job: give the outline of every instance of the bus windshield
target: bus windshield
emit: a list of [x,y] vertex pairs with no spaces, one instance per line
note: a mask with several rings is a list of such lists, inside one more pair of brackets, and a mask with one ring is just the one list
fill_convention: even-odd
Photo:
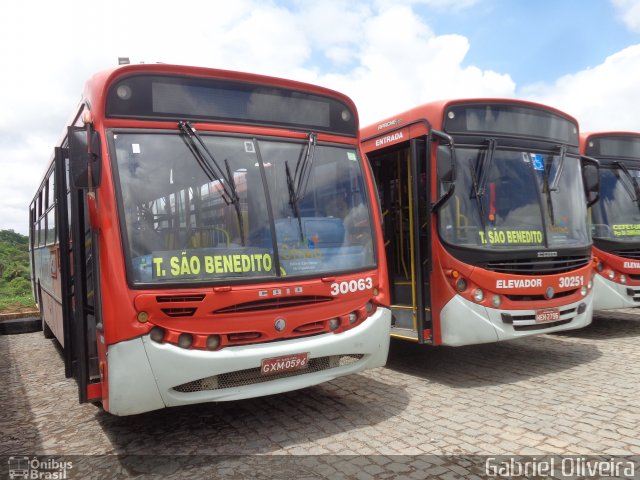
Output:
[[439,212],[439,232],[444,241],[458,246],[488,249],[506,249],[579,246],[589,245],[590,240],[586,224],[586,207],[579,158],[571,154],[528,151],[496,148],[491,143],[489,147],[456,147],[457,166],[455,192]]
[[632,168],[629,164],[623,169],[621,163],[609,165],[600,168],[600,200],[592,209],[592,233],[594,238],[624,242],[637,243],[640,238],[640,210],[638,194],[638,185],[640,181],[640,168]]
[[[191,282],[224,282],[334,273],[375,268],[373,237],[361,161],[355,148],[317,143],[206,134],[200,134],[204,147],[197,147],[181,132],[115,132],[111,133],[117,173],[121,218],[129,276],[132,283],[172,284]],[[211,158],[202,159],[205,149]],[[296,175],[296,170],[305,172],[304,176]]]

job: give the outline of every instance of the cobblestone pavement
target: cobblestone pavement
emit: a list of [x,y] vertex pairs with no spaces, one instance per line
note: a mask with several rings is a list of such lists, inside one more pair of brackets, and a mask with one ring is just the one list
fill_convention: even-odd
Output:
[[[167,409],[130,417],[115,417],[90,404],[78,405],[76,384],[65,377],[60,349],[40,333],[0,336],[0,455],[202,455],[318,455],[336,459],[335,455],[356,455],[348,468],[337,469],[337,460],[326,461],[320,478],[373,478],[389,469],[421,479],[415,461],[431,462],[445,478],[466,478],[472,473],[461,460],[448,468],[439,457],[415,457],[426,455],[640,455],[640,311],[627,310],[596,314],[591,326],[578,331],[485,345],[453,348],[431,348],[393,341],[387,366],[295,392],[250,400]],[[317,468],[297,464],[297,478],[317,478]],[[216,465],[241,479],[244,462]],[[393,459],[411,457],[412,467]],[[132,472],[121,462],[119,471]],[[309,463],[323,457],[305,457]]]

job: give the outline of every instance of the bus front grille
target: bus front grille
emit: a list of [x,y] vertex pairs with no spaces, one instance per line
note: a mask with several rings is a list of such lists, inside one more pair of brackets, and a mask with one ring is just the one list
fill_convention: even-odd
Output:
[[173,390],[182,393],[190,393],[209,390],[218,390],[230,388],[239,387],[261,383],[279,379],[312,373],[348,365],[352,364],[363,358],[364,354],[348,354],[313,358],[309,360],[307,368],[300,370],[269,375],[262,375],[260,367],[242,370],[199,379],[173,387]]
[[631,249],[629,250],[619,250],[611,252],[613,254],[620,257],[632,259],[636,260],[640,260],[640,249]]
[[590,260],[590,256],[564,256],[566,257],[525,259],[520,259],[497,261],[487,262],[484,266],[486,269],[500,273],[504,273],[518,275],[543,275],[565,273],[585,266],[589,264]]
[[309,306],[321,303],[332,301],[333,297],[315,296],[293,296],[291,297],[281,297],[255,301],[232,305],[216,310],[212,313],[217,314],[242,313],[286,308],[291,307]]

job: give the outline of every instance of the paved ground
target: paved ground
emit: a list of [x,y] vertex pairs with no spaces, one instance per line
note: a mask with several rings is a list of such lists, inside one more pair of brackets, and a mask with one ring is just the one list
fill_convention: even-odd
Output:
[[[465,478],[478,471],[463,458],[450,464],[441,458],[422,455],[640,455],[640,315],[628,310],[596,315],[593,324],[584,330],[558,335],[544,335],[516,341],[470,347],[430,349],[403,342],[393,342],[387,366],[300,391],[258,399],[176,408],[130,417],[114,417],[89,404],[78,405],[75,383],[65,378],[59,349],[40,332],[0,337],[0,455],[186,455],[212,459],[206,455],[278,455],[281,478],[292,472],[299,478],[383,478],[389,471],[420,479],[420,462],[426,462],[445,478]],[[245,467],[255,476],[270,476],[252,461],[231,458],[226,462],[214,461],[218,474],[241,478]],[[139,471],[120,460],[117,472],[106,459],[104,477],[134,475]],[[283,457],[279,455],[320,455],[324,457]],[[184,473],[182,466],[162,471]],[[331,455],[358,455],[342,459]],[[340,468],[341,460],[352,460]]]

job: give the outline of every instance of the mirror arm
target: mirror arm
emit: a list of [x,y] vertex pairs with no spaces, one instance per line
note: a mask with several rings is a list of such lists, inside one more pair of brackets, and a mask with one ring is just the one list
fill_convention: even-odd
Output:
[[[453,194],[455,190],[456,168],[455,145],[453,137],[441,131],[433,129],[430,134],[435,138],[441,140],[444,144],[448,144],[450,149],[451,163],[451,176],[447,192],[431,205],[431,211],[434,212],[438,210]],[[440,179],[437,180],[440,184]]]
[[[598,177],[599,175],[600,162],[596,158],[590,157],[583,155],[579,156],[583,162],[591,164],[595,166],[598,172]],[[598,182],[598,188],[595,195],[594,199],[590,201],[588,196],[590,192],[588,191],[586,192],[587,196],[587,208],[589,208],[599,201],[600,196],[599,179]]]

